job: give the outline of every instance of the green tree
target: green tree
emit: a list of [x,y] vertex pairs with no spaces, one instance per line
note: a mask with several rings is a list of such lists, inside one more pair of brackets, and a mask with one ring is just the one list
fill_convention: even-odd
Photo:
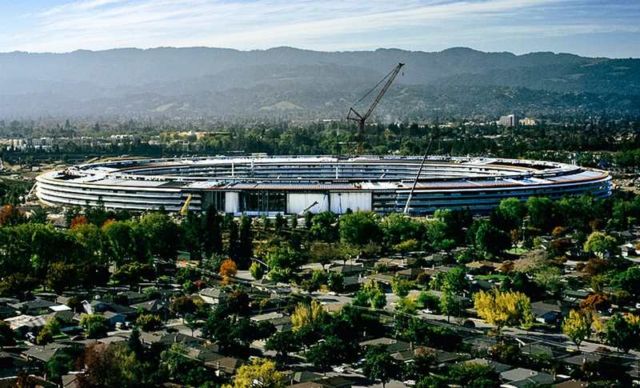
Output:
[[439,309],[441,313],[445,314],[449,323],[450,319],[451,314],[455,316],[459,315],[462,305],[460,298],[453,292],[447,287],[445,287],[442,293],[439,305]]
[[467,387],[482,388],[496,387],[497,386],[496,382],[499,380],[499,376],[491,366],[484,365],[473,363],[459,363],[450,367],[448,374],[448,380],[461,386]]
[[101,315],[93,314],[82,314],[80,318],[80,324],[85,330],[87,338],[101,338],[107,335],[108,328],[107,323],[105,318]]
[[64,351],[59,351],[50,359],[47,362],[45,367],[47,372],[47,377],[49,380],[61,383],[61,377],[67,373],[75,368],[75,357],[67,351],[63,350]]
[[396,245],[409,240],[419,241],[424,237],[425,229],[424,223],[405,216],[401,214],[390,214],[381,221],[380,226],[383,236],[384,243],[388,246]]
[[626,353],[631,349],[638,347],[640,340],[640,329],[637,320],[632,321],[628,318],[619,313],[616,313],[606,322],[604,330],[604,336],[606,343],[617,348]]
[[529,223],[532,227],[543,230],[550,230],[554,225],[555,218],[553,201],[546,197],[530,197],[526,203],[527,211],[530,220]]
[[61,262],[55,262],[50,265],[47,275],[46,285],[58,294],[62,293],[66,289],[73,286],[77,283],[79,277],[76,270],[76,265],[68,264]]
[[131,225],[127,222],[112,221],[104,224],[102,228],[107,243],[108,255],[112,261],[119,265],[121,265],[134,256],[135,248],[135,242]]
[[0,346],[11,346],[15,345],[16,341],[15,340],[15,333],[7,323],[3,321],[0,321]]
[[239,263],[240,267],[246,269],[249,265],[249,260],[253,254],[253,239],[251,227],[251,219],[244,215],[240,218],[239,235],[238,258],[240,259]]
[[207,209],[203,218],[203,234],[202,236],[204,253],[206,257],[211,257],[213,253],[219,254],[223,252],[222,233],[222,218],[215,207],[211,204]]
[[511,244],[509,236],[506,233],[492,225],[489,221],[483,220],[485,221],[480,221],[479,225],[476,230],[475,241],[476,248],[491,258],[500,254],[505,250],[509,248]]
[[264,274],[264,270],[262,265],[254,260],[249,269],[250,273],[255,280],[259,280],[263,278]]
[[188,212],[180,227],[182,231],[182,243],[189,252],[191,260],[200,260],[202,256],[204,235],[203,222],[198,212]]
[[562,280],[562,272],[559,268],[550,266],[541,266],[537,268],[533,274],[533,279],[536,284],[551,294],[558,295],[562,290],[563,285]]
[[156,255],[162,259],[171,260],[176,258],[179,244],[181,240],[180,231],[178,227],[168,215],[159,212],[147,213],[140,219],[139,226],[148,241],[151,254]]
[[640,267],[631,267],[626,270],[618,273],[614,276],[612,280],[612,284],[620,289],[628,292],[635,297],[640,296]]
[[[311,221],[311,226],[309,229],[309,234],[312,239],[327,242],[333,242],[337,240],[338,236],[338,218],[333,212],[321,212],[310,217]],[[311,214],[310,212],[305,214]]]
[[153,331],[157,330],[162,327],[162,320],[158,316],[151,314],[141,314],[136,320],[136,325],[146,332]]
[[395,276],[392,280],[391,286],[394,293],[396,295],[400,297],[406,297],[409,293],[412,287],[412,282],[409,281]]
[[289,353],[298,350],[300,346],[297,346],[295,334],[291,331],[282,331],[274,333],[266,342],[265,347],[266,351],[267,350],[276,352],[279,358],[286,358]]
[[385,346],[372,346],[366,351],[363,367],[363,371],[366,377],[374,381],[380,381],[383,387],[392,379],[398,376],[400,372],[400,368],[398,363],[390,354]]
[[527,209],[525,203],[516,198],[508,198],[501,201],[495,211],[496,225],[507,231],[520,228],[526,215]]
[[371,242],[376,242],[380,240],[381,232],[378,222],[378,218],[376,214],[372,212],[367,212],[359,211],[350,214],[346,214],[341,217],[339,229],[341,240],[346,243],[361,246],[365,245]]
[[619,253],[619,249],[618,244],[615,238],[604,233],[600,232],[592,232],[589,236],[587,240],[584,245],[584,251],[592,253],[607,257],[615,255]]

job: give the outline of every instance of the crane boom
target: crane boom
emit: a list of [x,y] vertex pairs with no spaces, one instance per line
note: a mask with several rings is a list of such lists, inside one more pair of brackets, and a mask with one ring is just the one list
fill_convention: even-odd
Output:
[[348,120],[356,121],[358,125],[358,132],[357,136],[358,148],[357,152],[362,154],[363,146],[363,138],[366,121],[371,115],[389,88],[404,65],[404,63],[398,63],[378,84],[361,98],[358,102],[362,101],[367,96],[381,84],[386,80],[383,86],[364,115],[362,115],[352,107],[350,109],[347,116]]

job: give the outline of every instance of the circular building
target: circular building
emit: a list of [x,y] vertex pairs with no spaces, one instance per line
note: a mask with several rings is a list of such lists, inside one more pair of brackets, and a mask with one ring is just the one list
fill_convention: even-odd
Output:
[[205,210],[211,206],[225,213],[253,215],[331,211],[340,214],[349,210],[369,210],[381,213],[403,212],[412,192],[408,210],[413,215],[429,214],[440,208],[468,208],[475,213],[487,213],[503,199],[513,197],[524,200],[532,196],[546,196],[554,198],[570,195],[590,194],[598,198],[611,195],[611,176],[605,171],[554,162],[492,158],[428,157],[423,164],[423,157],[366,157],[340,158],[328,156],[291,156],[287,157],[214,157],[118,160],[74,166],[61,171],[48,172],[37,177],[37,197],[46,204],[57,206],[103,206],[108,209],[122,209],[140,211],[163,208],[173,212],[178,211],[186,204],[191,211]]

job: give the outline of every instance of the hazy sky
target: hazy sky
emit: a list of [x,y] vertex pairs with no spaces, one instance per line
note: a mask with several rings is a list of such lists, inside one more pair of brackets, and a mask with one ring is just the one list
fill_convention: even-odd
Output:
[[412,50],[436,51],[455,46],[464,46],[486,51],[511,51],[517,53],[536,51],[568,52],[591,56],[640,57],[640,0],[412,0],[408,1],[376,0],[359,1],[343,0],[311,1],[307,0],[53,0],[0,0],[0,51],[64,52],[79,49],[104,49],[121,47],[196,46],[227,47],[241,49],[261,49],[278,46],[289,46],[319,50],[357,50],[394,47]]

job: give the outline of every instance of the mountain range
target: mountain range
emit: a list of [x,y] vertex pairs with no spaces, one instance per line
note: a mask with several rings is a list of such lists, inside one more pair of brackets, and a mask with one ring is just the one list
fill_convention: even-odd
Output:
[[[369,90],[399,62],[407,64],[376,110],[376,117],[381,120],[430,120],[454,117],[475,118],[494,118],[499,115],[513,112],[534,117],[572,115],[640,116],[640,59],[591,58],[574,55],[543,52],[520,55],[505,52],[487,53],[465,48],[453,48],[438,52],[407,51],[398,49],[346,52],[319,52],[286,47],[251,51],[197,47],[191,48],[117,49],[102,51],[77,51],[62,54],[13,52],[0,54],[0,118],[77,117],[105,118],[110,117],[190,119],[209,118],[228,120],[247,118],[308,119],[343,119],[351,105]],[[370,100],[365,99],[357,108],[364,111]]]

